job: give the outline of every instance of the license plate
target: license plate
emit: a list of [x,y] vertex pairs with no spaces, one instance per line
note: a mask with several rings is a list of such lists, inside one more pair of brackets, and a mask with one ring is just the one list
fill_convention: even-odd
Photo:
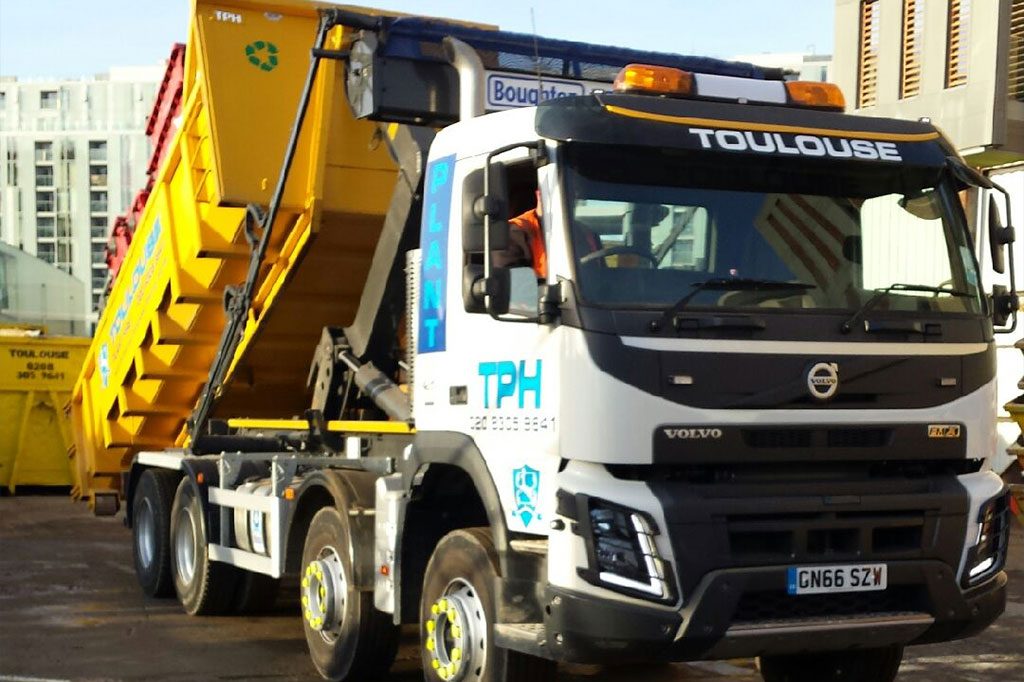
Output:
[[883,564],[868,564],[866,565],[847,565],[796,567],[789,567],[787,574],[787,590],[789,594],[795,595],[872,591],[884,590],[887,586],[887,566]]

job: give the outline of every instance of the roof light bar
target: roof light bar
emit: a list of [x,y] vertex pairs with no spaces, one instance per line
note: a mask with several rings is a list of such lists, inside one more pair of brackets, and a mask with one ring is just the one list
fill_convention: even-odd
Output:
[[693,89],[693,74],[676,68],[651,65],[631,64],[623,68],[617,75],[613,85],[614,91],[624,93],[638,93],[671,95],[682,96],[691,94]]
[[838,111],[845,110],[845,100],[840,89],[834,84],[809,81],[773,81],[691,72],[669,67],[633,63],[623,68],[616,77],[613,87],[615,92],[732,101],[795,106]]
[[810,81],[788,81],[785,85],[791,103],[803,106],[841,111],[845,111],[845,98],[840,88],[836,84]]

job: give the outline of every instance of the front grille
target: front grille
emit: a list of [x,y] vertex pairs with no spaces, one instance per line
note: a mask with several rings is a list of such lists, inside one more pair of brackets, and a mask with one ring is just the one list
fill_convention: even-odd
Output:
[[865,427],[839,427],[835,428],[805,427],[774,427],[770,428],[752,428],[742,429],[743,443],[750,448],[787,449],[816,447],[839,448],[877,448],[886,447],[892,444],[894,433],[893,428]]
[[731,555],[742,561],[756,559],[768,562],[786,562],[795,557],[817,560],[818,559],[884,555],[889,556],[918,552],[924,548],[926,514],[922,511],[893,511],[869,513],[858,512],[739,515],[730,515],[725,518]]
[[851,616],[889,613],[930,611],[930,604],[925,589],[918,586],[892,586],[885,590],[872,592],[846,593],[811,595],[791,595],[783,591],[766,591],[748,592],[740,598],[733,616],[733,623],[749,623],[780,620],[790,620],[836,616]]

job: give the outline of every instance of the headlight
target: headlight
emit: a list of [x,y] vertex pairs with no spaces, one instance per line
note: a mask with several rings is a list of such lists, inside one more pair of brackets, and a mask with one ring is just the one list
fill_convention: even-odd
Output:
[[591,571],[581,571],[581,575],[591,582],[614,590],[648,598],[667,600],[673,598],[672,582],[664,560],[658,554],[654,538],[657,534],[657,528],[644,514],[599,500],[591,499],[589,505],[589,516],[592,545],[591,554]]
[[982,506],[977,520],[978,532],[976,544],[968,551],[964,574],[962,580],[962,587],[970,587],[983,581],[1001,569],[1005,560],[1009,529],[1009,492],[993,498]]

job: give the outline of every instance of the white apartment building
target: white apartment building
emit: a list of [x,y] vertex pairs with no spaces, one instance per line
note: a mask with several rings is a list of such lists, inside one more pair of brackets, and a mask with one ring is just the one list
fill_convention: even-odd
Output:
[[124,211],[146,180],[145,172],[151,150],[144,130],[164,69],[163,64],[146,67],[115,67],[107,74],[75,80],[18,79],[10,76],[0,77],[0,241],[39,257],[84,282],[89,294],[81,304],[81,313],[87,324],[95,321],[106,278],[105,247],[113,218]]

